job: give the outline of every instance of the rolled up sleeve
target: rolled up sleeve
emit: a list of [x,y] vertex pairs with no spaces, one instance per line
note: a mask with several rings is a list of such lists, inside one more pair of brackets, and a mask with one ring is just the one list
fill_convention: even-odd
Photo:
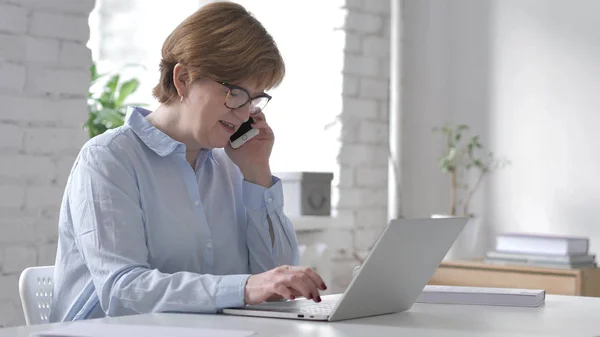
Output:
[[[244,180],[242,185],[243,199],[248,217],[247,237],[250,256],[250,266],[252,273],[260,273],[274,268],[281,265],[299,265],[299,252],[297,239],[293,225],[283,211],[284,201],[282,183],[279,178],[273,177],[273,184],[269,189]],[[272,244],[268,218],[273,226],[274,241]]]
[[149,254],[146,242],[145,226],[134,171],[109,148],[104,146],[90,146],[82,151],[72,173],[68,193],[70,210],[76,243],[91,274],[100,305],[105,313],[110,316],[156,312],[200,312],[211,313],[227,307],[237,307],[244,305],[244,288],[249,275],[227,275],[221,276],[186,272],[164,273],[150,267],[148,260]]

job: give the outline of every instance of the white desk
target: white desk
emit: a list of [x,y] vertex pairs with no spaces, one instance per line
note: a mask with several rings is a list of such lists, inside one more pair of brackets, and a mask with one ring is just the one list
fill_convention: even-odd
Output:
[[[600,336],[600,298],[554,296],[548,295],[544,306],[536,308],[520,308],[417,304],[409,311],[402,313],[329,323],[290,320],[212,315],[156,314],[103,319],[98,321],[112,323],[195,327],[250,330],[257,332],[256,336],[409,336],[413,337],[462,336],[472,337],[511,336],[546,336],[585,337]],[[29,332],[49,329],[57,324],[0,329],[0,337],[29,336]]]

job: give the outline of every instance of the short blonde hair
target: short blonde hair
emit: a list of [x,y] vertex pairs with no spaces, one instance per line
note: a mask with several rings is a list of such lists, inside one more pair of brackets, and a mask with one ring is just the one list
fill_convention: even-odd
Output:
[[285,74],[285,64],[272,37],[258,20],[241,5],[230,2],[216,2],[205,5],[179,24],[164,42],[162,49],[162,58],[160,64],[160,80],[153,90],[153,95],[160,103],[168,103],[178,98],[178,93],[173,81],[173,70],[176,64],[180,63],[188,68],[191,82],[202,77],[232,83],[249,80],[261,88],[270,89],[279,85]]

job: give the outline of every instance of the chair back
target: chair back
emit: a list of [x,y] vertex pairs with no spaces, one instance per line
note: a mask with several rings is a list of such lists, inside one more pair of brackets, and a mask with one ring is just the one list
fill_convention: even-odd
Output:
[[25,318],[26,324],[29,325],[48,323],[53,293],[53,280],[54,266],[40,266],[38,267],[31,267],[27,268],[21,273],[19,281],[19,292]]

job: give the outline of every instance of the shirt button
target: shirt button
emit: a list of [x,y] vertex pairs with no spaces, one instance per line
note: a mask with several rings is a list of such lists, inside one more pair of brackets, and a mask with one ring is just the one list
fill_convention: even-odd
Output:
[[269,204],[272,203],[273,199],[272,198],[268,198],[267,201]]
[[194,204],[196,205],[194,206],[200,206],[201,204],[202,203],[198,200],[197,201],[196,200]]
[[207,248],[211,249],[212,247],[212,243],[210,242],[207,243]]

